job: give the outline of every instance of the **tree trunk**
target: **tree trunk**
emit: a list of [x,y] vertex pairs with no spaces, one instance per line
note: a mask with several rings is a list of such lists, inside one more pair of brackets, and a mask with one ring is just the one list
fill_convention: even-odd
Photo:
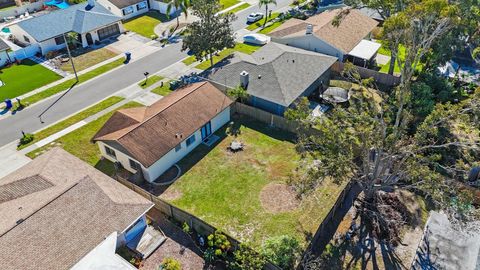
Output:
[[396,59],[392,54],[389,67],[388,74],[393,75],[395,65]]
[[[179,25],[179,18],[180,14],[179,14],[176,19],[176,27],[174,31],[174,32],[178,29]],[[173,36],[173,33],[172,34]]]
[[266,5],[265,8],[266,8],[265,13],[265,18],[263,26],[264,29],[266,24],[267,23],[268,15],[268,5]]
[[211,51],[209,54],[210,62],[211,66],[215,65],[214,64],[213,59],[213,54]]

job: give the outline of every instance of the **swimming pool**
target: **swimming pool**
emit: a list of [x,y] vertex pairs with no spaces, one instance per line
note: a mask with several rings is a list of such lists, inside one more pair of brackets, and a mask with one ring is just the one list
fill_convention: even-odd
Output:
[[5,27],[1,29],[1,32],[9,34],[11,33],[10,29],[7,27]]

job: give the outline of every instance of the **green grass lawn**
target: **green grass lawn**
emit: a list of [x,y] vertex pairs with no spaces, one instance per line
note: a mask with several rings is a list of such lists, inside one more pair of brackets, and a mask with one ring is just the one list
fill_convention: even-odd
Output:
[[236,4],[240,3],[240,1],[238,0],[220,0],[220,4],[222,7],[222,9],[226,9]]
[[190,56],[182,60],[183,63],[188,66],[196,62],[196,59],[194,55]]
[[165,96],[169,94],[169,93],[173,91],[170,88],[170,82],[174,80],[169,80],[171,81],[165,82],[163,86],[159,86],[155,88],[150,92],[152,92],[159,95]]
[[106,99],[97,104],[94,105],[70,117],[40,131],[34,134],[34,140],[28,144],[22,145],[17,149],[22,149],[28,146],[48,137],[70,126],[111,106],[125,99],[124,98],[115,96]]
[[145,37],[149,38],[156,33],[154,31],[155,26],[162,22],[169,21],[166,15],[158,13],[159,12],[150,11],[137,17],[128,20],[123,23],[124,28],[130,31],[135,32]]
[[62,78],[61,76],[30,60],[27,59],[22,61],[20,65],[15,64],[9,67],[4,68],[0,70],[0,80],[5,84],[0,87],[0,102],[8,98],[13,98],[17,97]]
[[[74,78],[49,88],[43,91],[33,95],[24,99],[23,100],[24,104],[32,104],[68,89],[74,84],[75,80]],[[80,84],[85,82],[95,77],[113,69],[123,64],[124,60],[123,58],[119,59],[99,67],[93,70],[78,76]]]
[[[256,22],[249,25],[246,29],[252,31],[260,27],[262,27],[265,19],[266,18],[262,18],[262,19]],[[272,20],[276,18],[281,14],[276,12],[275,12],[273,13],[272,13],[270,18],[267,19],[267,23]]]
[[239,11],[247,8],[251,6],[251,5],[247,3],[244,3],[234,8],[229,11],[231,13],[235,13]]
[[[46,151],[53,146],[59,146],[70,153],[109,175],[113,172],[113,164],[110,162],[102,161],[100,152],[97,145],[90,141],[95,134],[104,124],[114,112],[112,111],[74,131],[61,137],[52,143],[27,154],[27,157],[34,158]],[[119,108],[119,109],[136,107],[143,106],[136,102],[129,102]]]
[[[232,54],[236,51],[241,52],[247,54],[251,54],[257,50],[263,46],[261,46],[242,43],[237,43],[234,48],[229,48],[224,50],[213,56],[213,64],[215,64]],[[207,59],[202,62],[196,66],[194,67],[200,69],[205,70],[211,67],[210,60]]]
[[[75,66],[77,72],[100,63],[111,58],[115,57],[117,54],[105,48],[100,48],[98,49],[94,49],[85,53],[80,54],[73,57],[72,55]],[[73,73],[73,69],[69,60],[68,62],[62,63],[61,68],[62,70]]]
[[285,22],[286,21],[278,21],[264,28],[257,32],[263,34],[267,34],[273,31],[273,30],[277,28]]
[[[400,44],[398,52],[398,56],[401,60],[405,60],[406,53],[405,48],[402,44],[401,46]],[[378,53],[384,55],[391,56],[391,52],[389,49],[382,45],[379,50]],[[380,64],[381,68],[379,71],[384,73],[388,73],[389,68],[390,64],[390,60],[386,65],[381,66]],[[394,67],[394,72],[396,73],[400,73],[400,69],[396,60]],[[423,69],[423,65],[421,63],[417,65],[416,69],[417,71],[421,71]]]
[[157,82],[158,82],[164,79],[164,77],[157,75],[151,75],[153,76],[149,76],[147,81],[144,80],[137,84],[142,88],[145,89],[149,87]]
[[[260,196],[262,189],[269,184],[283,184],[296,175],[295,171],[300,157],[296,151],[291,134],[271,128],[264,124],[243,117],[231,119],[240,128],[240,135],[236,138],[226,135],[225,127],[214,133],[220,137],[220,142],[212,148],[201,145],[178,163],[184,174],[175,182],[160,196],[240,240],[253,243],[253,247],[258,248],[266,238],[281,235],[292,235],[304,244],[308,243],[304,233],[314,233],[332,206],[343,187],[327,181],[315,192],[315,196],[310,196],[306,198],[295,208],[289,211],[273,213],[263,208]],[[227,148],[234,139],[241,141],[245,144],[244,150],[236,153],[229,152]],[[167,194],[178,194],[173,199]],[[295,197],[290,193],[290,198]]]

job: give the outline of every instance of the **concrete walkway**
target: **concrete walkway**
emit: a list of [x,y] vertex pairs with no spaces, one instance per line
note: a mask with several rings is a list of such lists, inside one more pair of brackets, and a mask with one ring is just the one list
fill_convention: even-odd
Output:
[[22,167],[32,160],[16,150],[17,145],[16,141],[4,146],[4,147],[0,148],[0,178],[1,178]]

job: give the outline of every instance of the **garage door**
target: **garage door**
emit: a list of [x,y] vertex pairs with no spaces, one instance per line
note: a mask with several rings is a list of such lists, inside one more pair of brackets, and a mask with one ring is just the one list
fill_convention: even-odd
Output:
[[114,24],[98,30],[98,32],[99,40],[101,41],[112,36],[119,35],[120,33],[119,25],[118,24]]

